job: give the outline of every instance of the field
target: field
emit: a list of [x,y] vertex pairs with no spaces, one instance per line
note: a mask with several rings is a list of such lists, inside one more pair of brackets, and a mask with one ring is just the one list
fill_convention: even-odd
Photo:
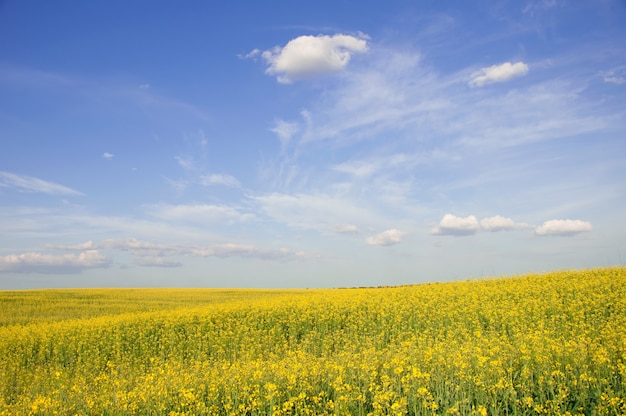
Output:
[[162,415],[523,415],[551,414],[612,415],[626,414],[626,267],[561,272],[460,282],[377,288],[282,290],[152,289],[91,289],[0,292],[0,415],[94,414],[121,415],[139,414]]

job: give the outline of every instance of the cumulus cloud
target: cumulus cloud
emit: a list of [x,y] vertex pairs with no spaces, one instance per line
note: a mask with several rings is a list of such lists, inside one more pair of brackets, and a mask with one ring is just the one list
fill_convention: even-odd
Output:
[[105,159],[109,160],[113,158],[114,156],[115,155],[108,152],[104,152],[102,156]]
[[4,187],[17,189],[20,192],[27,192],[42,193],[52,195],[83,195],[82,193],[62,185],[37,178],[29,176],[0,171],[0,187]]
[[45,254],[37,252],[33,252],[20,254],[11,254],[0,258],[0,272],[29,273],[42,273],[53,274],[76,273],[85,269],[96,268],[106,268],[112,262],[97,250],[87,250],[80,253],[71,253],[60,255]]
[[359,232],[357,226],[352,224],[340,224],[333,227],[333,231],[336,233],[341,234],[356,234]]
[[209,186],[218,185],[235,188],[239,188],[241,186],[239,181],[231,175],[225,174],[211,174],[209,175],[204,175],[200,177],[200,183],[205,186]]
[[522,62],[513,63],[509,62],[506,62],[499,65],[495,65],[488,67],[481,68],[480,70],[472,74],[469,84],[471,86],[481,87],[487,84],[507,81],[515,77],[526,75],[528,72],[528,65]]
[[524,228],[529,228],[530,226],[525,223],[517,223],[512,219],[503,217],[499,215],[495,215],[497,216],[482,219],[480,222],[480,225],[484,230],[494,232],[505,230],[512,230]]
[[365,240],[366,244],[370,245],[383,246],[388,246],[400,243],[407,233],[396,229],[390,229],[369,237]]
[[451,214],[446,214],[442,219],[437,227],[433,228],[432,234],[439,235],[465,236],[475,234],[478,230],[480,226],[477,218],[473,215],[466,217],[458,217]]
[[588,232],[592,230],[592,226],[590,222],[578,220],[573,220],[567,219],[565,220],[550,220],[545,222],[540,226],[535,229],[535,234],[539,236],[572,236],[584,232]]
[[301,36],[291,40],[283,47],[278,46],[272,49],[261,52],[257,49],[245,56],[252,57],[259,55],[269,64],[265,72],[270,75],[276,75],[279,83],[291,83],[296,80],[322,74],[338,72],[347,67],[353,53],[364,53],[368,51],[367,39],[365,35],[354,36],[341,34],[330,36],[326,35],[312,36]]

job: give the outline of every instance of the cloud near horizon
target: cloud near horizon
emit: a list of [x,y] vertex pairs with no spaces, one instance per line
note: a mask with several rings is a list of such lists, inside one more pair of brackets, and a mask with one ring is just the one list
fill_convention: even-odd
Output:
[[387,246],[394,245],[400,243],[407,233],[396,229],[390,229],[369,237],[365,240],[366,244],[370,245],[381,246]]
[[497,216],[482,219],[480,222],[481,229],[488,231],[495,232],[506,230],[511,230],[527,228],[532,228],[531,226],[525,223],[517,223],[512,219],[503,217],[499,215],[495,215]]
[[475,234],[481,229],[485,231],[492,232],[526,229],[533,229],[536,236],[572,236],[584,232],[592,231],[592,226],[590,222],[578,220],[552,220],[544,222],[541,226],[536,227],[522,222],[516,222],[512,219],[498,215],[491,217],[485,218],[479,221],[473,214],[466,217],[459,217],[452,214],[446,214],[442,219],[437,227],[432,228],[431,234],[436,235],[463,236],[467,236]]
[[578,220],[573,220],[567,219],[565,220],[550,220],[545,222],[540,226],[535,229],[535,234],[539,236],[570,236],[585,232],[588,232],[592,230],[592,226],[590,222]]
[[272,75],[277,75],[277,82],[288,84],[300,79],[341,71],[347,66],[350,61],[352,54],[368,52],[367,35],[354,36],[341,34],[331,36],[326,35],[310,36],[300,36],[291,40],[283,47],[277,46],[270,50],[262,51],[256,49],[245,56],[252,57],[259,55],[269,64],[265,74]]
[[60,255],[44,254],[37,252],[30,252],[17,255],[11,254],[6,256],[0,257],[0,272],[31,273],[58,274],[77,273],[85,269],[96,268],[106,268],[111,264],[111,260],[104,256],[97,250],[86,250],[77,254],[71,253]]
[[205,246],[195,244],[157,243],[139,240],[135,238],[128,238],[124,239],[109,239],[99,242],[90,241],[68,246],[47,246],[48,249],[71,251],[87,250],[91,251],[104,250],[113,250],[126,252],[136,257],[134,263],[141,266],[154,267],[177,267],[183,264],[168,258],[177,256],[188,257],[209,257],[228,258],[232,257],[253,258],[264,260],[291,260],[302,259],[306,257],[305,252],[283,247],[277,248],[266,248],[248,244],[230,243],[230,242]]

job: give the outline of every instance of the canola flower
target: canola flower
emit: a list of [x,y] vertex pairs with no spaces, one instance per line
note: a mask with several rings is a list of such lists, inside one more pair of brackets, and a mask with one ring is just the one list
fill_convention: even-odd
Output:
[[0,415],[137,415],[626,415],[626,268],[605,268],[473,281],[379,288],[261,291],[257,290],[81,290],[0,292]]

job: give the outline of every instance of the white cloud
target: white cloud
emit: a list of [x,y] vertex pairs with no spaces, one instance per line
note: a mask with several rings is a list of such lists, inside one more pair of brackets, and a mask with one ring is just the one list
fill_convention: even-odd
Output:
[[11,254],[0,258],[0,272],[31,273],[44,273],[55,274],[74,273],[91,268],[106,268],[112,262],[97,250],[87,250],[77,254],[72,254],[54,255],[35,252],[20,254]]
[[528,72],[528,65],[522,62],[518,62],[513,64],[510,62],[506,62],[499,65],[495,65],[488,67],[481,68],[479,71],[473,73],[469,85],[480,87],[489,83],[504,82],[515,77],[526,75]]
[[623,67],[619,67],[613,70],[603,71],[599,71],[599,74],[602,78],[605,83],[611,83],[617,85],[621,85],[626,83],[626,69]]
[[212,174],[208,175],[204,175],[200,177],[200,183],[205,186],[220,185],[228,187],[237,188],[241,186],[239,181],[231,175],[225,174]]
[[458,217],[451,214],[446,214],[442,219],[437,227],[433,228],[432,234],[439,235],[465,236],[475,234],[479,228],[479,223],[476,217],[473,215],[466,217]]
[[333,231],[336,233],[341,234],[357,234],[359,231],[357,226],[352,224],[340,224],[333,227]]
[[262,51],[260,49],[256,48],[250,52],[244,55],[240,54],[236,55],[241,59],[253,59],[261,55]]
[[338,172],[349,174],[357,178],[361,178],[361,179],[369,177],[375,173],[380,169],[382,165],[374,161],[349,161],[333,166],[331,169]]
[[542,13],[548,10],[557,6],[557,0],[541,0],[539,1],[529,1],[525,7],[521,10],[525,14],[530,14],[531,16]]
[[567,219],[565,220],[552,220],[544,222],[543,224],[535,229],[535,234],[539,236],[569,236],[584,232],[588,232],[592,230],[592,226],[590,222],[578,220],[573,220]]
[[511,230],[531,227],[525,223],[517,223],[512,219],[503,217],[499,215],[495,215],[497,216],[481,219],[480,224],[483,230],[495,232],[503,230]]
[[622,85],[622,84],[626,83],[626,78],[617,76],[606,76],[603,78],[604,82],[611,83],[618,85]]
[[389,229],[373,236],[368,237],[365,241],[367,245],[387,246],[396,244],[400,243],[407,233],[396,229]]
[[191,157],[175,156],[174,158],[182,169],[189,171],[196,169],[195,168],[195,164],[193,158]]
[[21,175],[0,171],[0,187],[14,188],[21,192],[31,192],[48,194],[53,195],[83,195],[82,193],[62,185],[25,175]]
[[[315,36],[301,36],[291,40],[282,48],[278,46],[270,50],[265,51],[260,54],[269,66],[265,72],[271,75],[277,75],[278,82],[285,83],[291,83],[296,80],[317,75],[341,71],[347,66],[353,53],[363,53],[367,51],[368,47],[365,35],[354,36],[339,34],[332,36],[323,35]],[[256,50],[247,55],[252,57],[257,55],[259,51]]]
[[413,165],[419,162],[419,158],[414,155],[409,156],[408,154],[398,153],[387,156],[381,156],[377,155],[365,160],[351,160],[332,166],[331,169],[335,171],[348,174],[360,179],[369,177],[381,171],[388,172],[396,169]]
[[106,153],[103,153],[102,157],[105,159],[109,160],[113,158],[114,156],[115,155],[108,152],[104,152]]

